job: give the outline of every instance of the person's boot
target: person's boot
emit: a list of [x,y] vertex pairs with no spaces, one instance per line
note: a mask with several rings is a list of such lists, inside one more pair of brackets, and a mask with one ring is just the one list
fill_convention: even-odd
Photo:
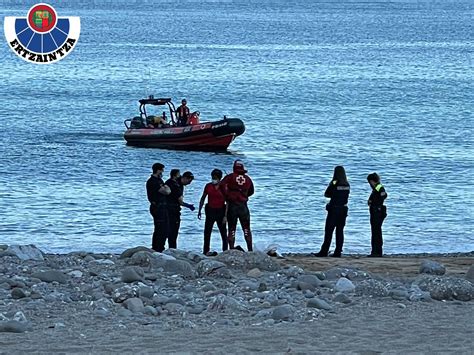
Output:
[[342,254],[343,253],[339,251],[335,251],[329,256],[332,257],[336,257],[340,258]]
[[327,251],[326,253],[321,251],[317,252],[319,253],[313,253],[312,255],[315,257],[327,257],[328,255]]

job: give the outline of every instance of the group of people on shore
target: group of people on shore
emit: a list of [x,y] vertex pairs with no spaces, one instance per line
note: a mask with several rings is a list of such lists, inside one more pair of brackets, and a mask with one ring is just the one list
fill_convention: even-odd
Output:
[[[210,256],[218,254],[210,249],[210,243],[213,226],[217,224],[222,242],[222,250],[235,249],[244,250],[239,245],[235,246],[235,237],[238,221],[241,225],[248,251],[253,251],[252,236],[250,225],[250,213],[247,202],[254,193],[254,185],[242,161],[236,160],[233,165],[233,172],[223,177],[222,170],[214,169],[211,173],[211,181],[205,185],[199,204],[198,219],[202,219],[202,209],[205,208],[205,220],[203,254]],[[159,162],[152,165],[152,174],[146,185],[148,199],[150,203],[150,212],[154,221],[154,231],[152,239],[152,249],[161,252],[165,249],[166,240],[169,248],[177,248],[177,241],[180,225],[181,206],[195,211],[194,205],[184,202],[184,186],[189,185],[195,177],[189,170],[181,175],[179,169],[171,169],[170,178],[165,182],[162,178],[165,166]],[[327,214],[325,228],[324,240],[319,252],[312,255],[318,257],[341,257],[344,243],[344,229],[348,212],[348,202],[350,191],[350,185],[347,179],[344,167],[336,166],[331,181],[323,195],[331,200],[326,205]],[[378,174],[372,173],[367,176],[367,180],[372,189],[368,202],[370,214],[371,234],[371,245],[372,249],[369,257],[383,257],[382,225],[387,215],[386,208],[384,204],[387,194]],[[334,231],[336,231],[336,246],[333,253],[329,254],[332,238]]]
[[[249,197],[254,194],[254,187],[252,179],[247,175],[247,171],[242,161],[236,160],[233,165],[233,172],[224,177],[221,170],[215,168],[211,173],[211,182],[205,185],[199,206],[198,218],[202,219],[202,211],[206,198],[208,202],[205,206],[206,219],[205,224],[203,253],[209,256],[217,254],[210,251],[210,240],[214,222],[218,227],[221,235],[223,251],[234,248],[244,250],[239,246],[235,246],[235,235],[238,221],[241,224],[248,250],[252,252],[252,235],[250,227],[250,212],[247,204]],[[195,177],[189,170],[180,175],[179,169],[172,169],[168,180],[164,182],[162,178],[165,166],[159,162],[152,165],[152,174],[146,183],[147,195],[150,205],[150,212],[154,221],[154,231],[152,239],[152,249],[161,252],[165,249],[166,240],[169,248],[177,248],[177,239],[179,232],[180,224],[181,206],[195,211],[194,205],[184,202],[184,186],[189,185]]]

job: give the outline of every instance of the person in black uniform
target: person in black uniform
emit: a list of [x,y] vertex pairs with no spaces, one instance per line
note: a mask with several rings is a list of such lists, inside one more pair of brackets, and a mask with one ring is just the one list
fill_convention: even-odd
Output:
[[368,182],[372,188],[372,192],[368,200],[370,214],[371,234],[371,253],[368,257],[382,257],[383,253],[382,246],[383,246],[382,227],[383,222],[387,215],[386,208],[383,204],[384,200],[388,197],[384,187],[380,182],[380,176],[376,173],[372,173],[367,176]]
[[181,176],[179,169],[172,169],[170,173],[170,179],[167,180],[165,184],[169,187],[171,191],[167,198],[167,202],[169,221],[168,244],[169,248],[177,249],[177,240],[179,232],[181,217],[181,206],[188,208],[193,212],[195,209],[194,205],[183,202],[184,186],[188,185],[193,181],[194,177],[192,173],[188,171]]
[[150,214],[152,215],[154,222],[154,232],[152,238],[152,249],[161,253],[164,249],[168,226],[168,216],[166,202],[166,196],[170,194],[171,191],[169,187],[165,185],[162,179],[162,174],[164,170],[164,165],[160,163],[155,163],[152,167],[152,174],[146,184],[147,196],[150,203]]
[[344,168],[341,166],[335,166],[333,177],[325,192],[325,197],[330,198],[330,202],[326,205],[327,215],[325,227],[325,234],[324,241],[319,252],[314,255],[318,257],[326,257],[328,254],[332,239],[332,234],[336,228],[336,247],[333,254],[330,256],[337,257],[341,257],[344,239],[343,231],[345,224],[348,211],[347,205],[350,191],[350,186],[348,182]]
[[185,126],[189,117],[190,113],[190,109],[187,107],[187,103],[186,99],[182,99],[181,103],[183,103],[176,109],[177,125],[180,126]]

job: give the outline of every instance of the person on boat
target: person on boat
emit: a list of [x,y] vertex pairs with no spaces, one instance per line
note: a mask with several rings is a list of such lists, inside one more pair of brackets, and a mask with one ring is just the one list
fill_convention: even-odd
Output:
[[201,197],[199,206],[198,219],[201,219],[201,213],[206,197],[208,202],[205,206],[205,213],[206,217],[205,221],[204,236],[203,254],[210,256],[216,255],[216,252],[210,252],[210,243],[212,230],[215,222],[217,224],[222,240],[222,251],[226,251],[228,248],[226,224],[224,220],[225,212],[225,198],[220,183],[223,175],[222,171],[218,169],[214,169],[211,173],[211,182],[206,184],[203,193]]
[[152,115],[148,116],[148,120],[149,122],[148,127],[151,128],[162,128],[167,127],[166,113],[164,111],[161,116],[154,116]]
[[171,192],[167,197],[168,218],[169,222],[168,229],[168,244],[169,248],[177,249],[177,240],[179,232],[181,217],[181,205],[193,211],[196,209],[193,204],[185,203],[183,199],[184,191],[184,186],[188,185],[193,181],[194,177],[190,171],[186,171],[181,177],[179,169],[172,169],[170,173],[170,179],[167,180],[165,184],[169,187]]
[[168,223],[167,198],[166,198],[171,192],[170,188],[166,186],[162,179],[162,175],[164,170],[164,165],[160,163],[155,163],[152,167],[152,174],[146,184],[147,196],[150,203],[150,214],[152,215],[154,223],[154,230],[152,238],[152,249],[159,252],[163,252],[165,245],[166,237],[168,233],[168,229],[169,221]]
[[187,108],[187,103],[186,99],[182,99],[181,104],[176,110],[177,124],[179,126],[183,126],[187,124],[188,119],[190,115],[190,111],[188,107]]
[[379,175],[375,172],[367,175],[367,180],[372,189],[368,202],[370,214],[371,234],[371,253],[367,257],[382,257],[383,253],[382,246],[383,246],[382,227],[383,222],[387,215],[386,207],[383,203],[387,196],[384,186],[381,184]]
[[250,227],[250,212],[247,204],[249,197],[254,194],[254,185],[252,179],[246,174],[247,172],[242,161],[236,160],[233,166],[233,172],[225,177],[222,181],[221,185],[224,189],[226,201],[226,205],[224,221],[228,223],[228,242],[231,249],[243,249],[239,246],[235,247],[235,238],[237,223],[239,220],[243,231],[248,251],[253,251],[252,239],[252,235]]
[[343,231],[348,213],[348,209],[347,205],[350,192],[350,186],[346,176],[345,169],[341,166],[335,166],[333,177],[326,190],[324,196],[331,199],[327,205],[326,204],[327,216],[325,226],[325,232],[324,241],[319,252],[314,255],[318,257],[327,257],[331,243],[334,230],[336,228],[336,247],[333,254],[330,256],[337,257],[341,257],[344,239]]

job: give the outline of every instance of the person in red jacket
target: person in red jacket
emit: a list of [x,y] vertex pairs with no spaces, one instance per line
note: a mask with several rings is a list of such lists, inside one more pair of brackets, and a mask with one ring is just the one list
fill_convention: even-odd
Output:
[[237,222],[239,219],[243,231],[248,251],[252,251],[252,235],[250,227],[250,213],[247,204],[248,198],[254,194],[254,186],[250,177],[246,174],[247,172],[242,161],[236,160],[233,166],[233,173],[228,175],[222,180],[221,184],[224,189],[227,204],[226,207],[224,221],[227,221],[228,225],[228,242],[231,249],[235,249],[235,237]]
[[223,190],[220,184],[223,175],[222,171],[218,169],[214,169],[211,173],[212,182],[206,184],[201,198],[199,206],[198,219],[201,219],[201,213],[206,197],[208,202],[205,206],[205,212],[206,216],[205,220],[204,239],[203,254],[210,256],[214,256],[218,254],[215,252],[210,252],[210,243],[212,230],[215,222],[217,224],[222,240],[222,251],[226,251],[228,248],[226,223],[224,222],[225,208],[225,199]]

